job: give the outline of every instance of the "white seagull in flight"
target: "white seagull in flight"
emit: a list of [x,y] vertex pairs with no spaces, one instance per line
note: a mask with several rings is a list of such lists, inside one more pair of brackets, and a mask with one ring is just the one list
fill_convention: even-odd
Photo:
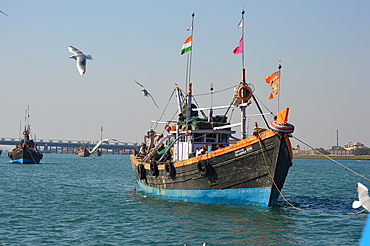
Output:
[[356,183],[356,185],[358,193],[359,201],[354,201],[352,205],[353,208],[358,208],[361,206],[365,208],[366,210],[370,211],[370,198],[368,194],[368,189],[364,185],[360,183]]
[[86,55],[74,47],[73,46],[69,46],[68,49],[70,52],[74,54],[68,58],[72,58],[76,60],[77,60],[77,67],[80,74],[81,75],[83,75],[85,73],[86,69],[86,59],[92,60],[92,58],[90,55]]
[[143,88],[141,91],[143,91],[145,97],[151,97],[151,100],[152,98],[154,104],[155,104],[157,108],[159,108],[151,94],[150,94],[142,84],[135,80],[134,80],[137,84]]

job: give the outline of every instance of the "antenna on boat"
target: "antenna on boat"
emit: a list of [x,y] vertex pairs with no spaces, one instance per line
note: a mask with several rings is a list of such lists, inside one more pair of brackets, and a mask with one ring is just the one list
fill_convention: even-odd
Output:
[[211,83],[210,86],[210,108],[208,120],[210,122],[214,121],[213,120],[213,107],[212,109],[213,105],[213,83]]
[[237,26],[242,28],[242,43],[241,41],[242,47],[242,77],[242,81],[243,85],[246,85],[246,73],[244,57],[244,16],[245,12],[244,9],[244,5],[241,13],[242,15],[241,23]]
[[[282,61],[280,59],[278,62],[278,68],[279,72],[278,79],[279,83],[278,84],[278,90],[280,96],[280,86],[281,72],[282,64],[281,66]],[[278,108],[277,112],[280,112],[279,107],[280,109],[280,97],[279,95],[277,102],[278,106],[277,104],[277,110]]]

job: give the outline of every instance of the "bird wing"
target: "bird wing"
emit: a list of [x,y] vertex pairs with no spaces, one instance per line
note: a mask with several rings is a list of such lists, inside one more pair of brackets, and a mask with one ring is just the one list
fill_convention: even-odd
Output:
[[150,93],[147,93],[151,98],[152,99],[154,104],[155,104],[157,108],[159,108],[155,101],[153,97]]
[[134,80],[138,85],[145,89],[145,88],[142,84],[135,80]]
[[354,201],[352,204],[352,208],[356,209],[360,207],[361,207],[361,202],[359,201]]
[[78,70],[81,76],[82,75],[85,73],[86,69],[86,60],[84,56],[77,56],[77,61],[76,65]]
[[359,203],[366,209],[369,211],[370,211],[370,198],[368,194],[368,190],[367,187],[360,183],[358,183],[356,184],[358,193],[359,201],[360,202],[355,201],[353,204],[353,206],[358,206]]
[[72,46],[69,46],[68,49],[69,51],[77,56],[84,55],[82,56],[86,56],[82,53],[84,52],[79,51],[79,50]]
[[367,187],[360,183],[357,183],[356,186],[357,186],[358,196],[360,201],[365,198],[368,197],[368,191]]
[[7,14],[0,10],[1,13],[7,16],[9,16]]

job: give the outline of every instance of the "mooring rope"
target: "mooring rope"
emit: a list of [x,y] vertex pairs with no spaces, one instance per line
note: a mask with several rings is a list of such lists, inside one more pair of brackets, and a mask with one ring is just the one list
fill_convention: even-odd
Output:
[[370,179],[358,173],[344,165],[333,159],[329,156],[323,153],[316,149],[315,149],[311,146],[299,139],[293,136],[294,140],[295,138],[296,140],[310,148],[316,152],[330,160],[344,168],[359,176],[368,181],[370,181]]
[[268,165],[263,148],[259,133],[259,128],[257,128],[257,134],[259,142],[259,145],[261,149],[261,151],[264,161],[266,169],[268,172],[269,176],[271,179],[274,185],[274,186],[279,193],[282,198],[287,202],[287,204],[296,209],[300,211],[307,211],[299,208],[290,203],[285,197],[281,191],[278,187],[274,179],[268,166]]
[[[261,151],[265,164],[266,169],[273,183],[275,188],[279,193],[280,195],[287,204],[297,210],[302,211],[308,212],[312,212],[314,211],[305,210],[297,207],[290,203],[285,197],[281,191],[278,187],[272,175],[267,162],[263,148],[259,133],[259,129],[257,129],[258,135],[259,144],[261,149]],[[334,162],[350,171],[363,178],[369,181],[370,181],[369,179],[360,174],[359,174],[351,169],[340,163],[334,160],[333,159],[317,150],[316,151],[318,152]],[[345,214],[352,215],[357,215],[367,210],[365,209],[355,213],[347,213]],[[313,149],[313,148],[301,140],[295,137],[292,138],[294,138],[303,144]]]

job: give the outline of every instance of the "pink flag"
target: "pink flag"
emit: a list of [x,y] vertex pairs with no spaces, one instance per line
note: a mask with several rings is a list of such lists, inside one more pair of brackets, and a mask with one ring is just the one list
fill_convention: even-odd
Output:
[[241,38],[239,42],[239,46],[237,47],[233,50],[233,54],[237,55],[238,54],[242,53],[243,51],[243,38]]

